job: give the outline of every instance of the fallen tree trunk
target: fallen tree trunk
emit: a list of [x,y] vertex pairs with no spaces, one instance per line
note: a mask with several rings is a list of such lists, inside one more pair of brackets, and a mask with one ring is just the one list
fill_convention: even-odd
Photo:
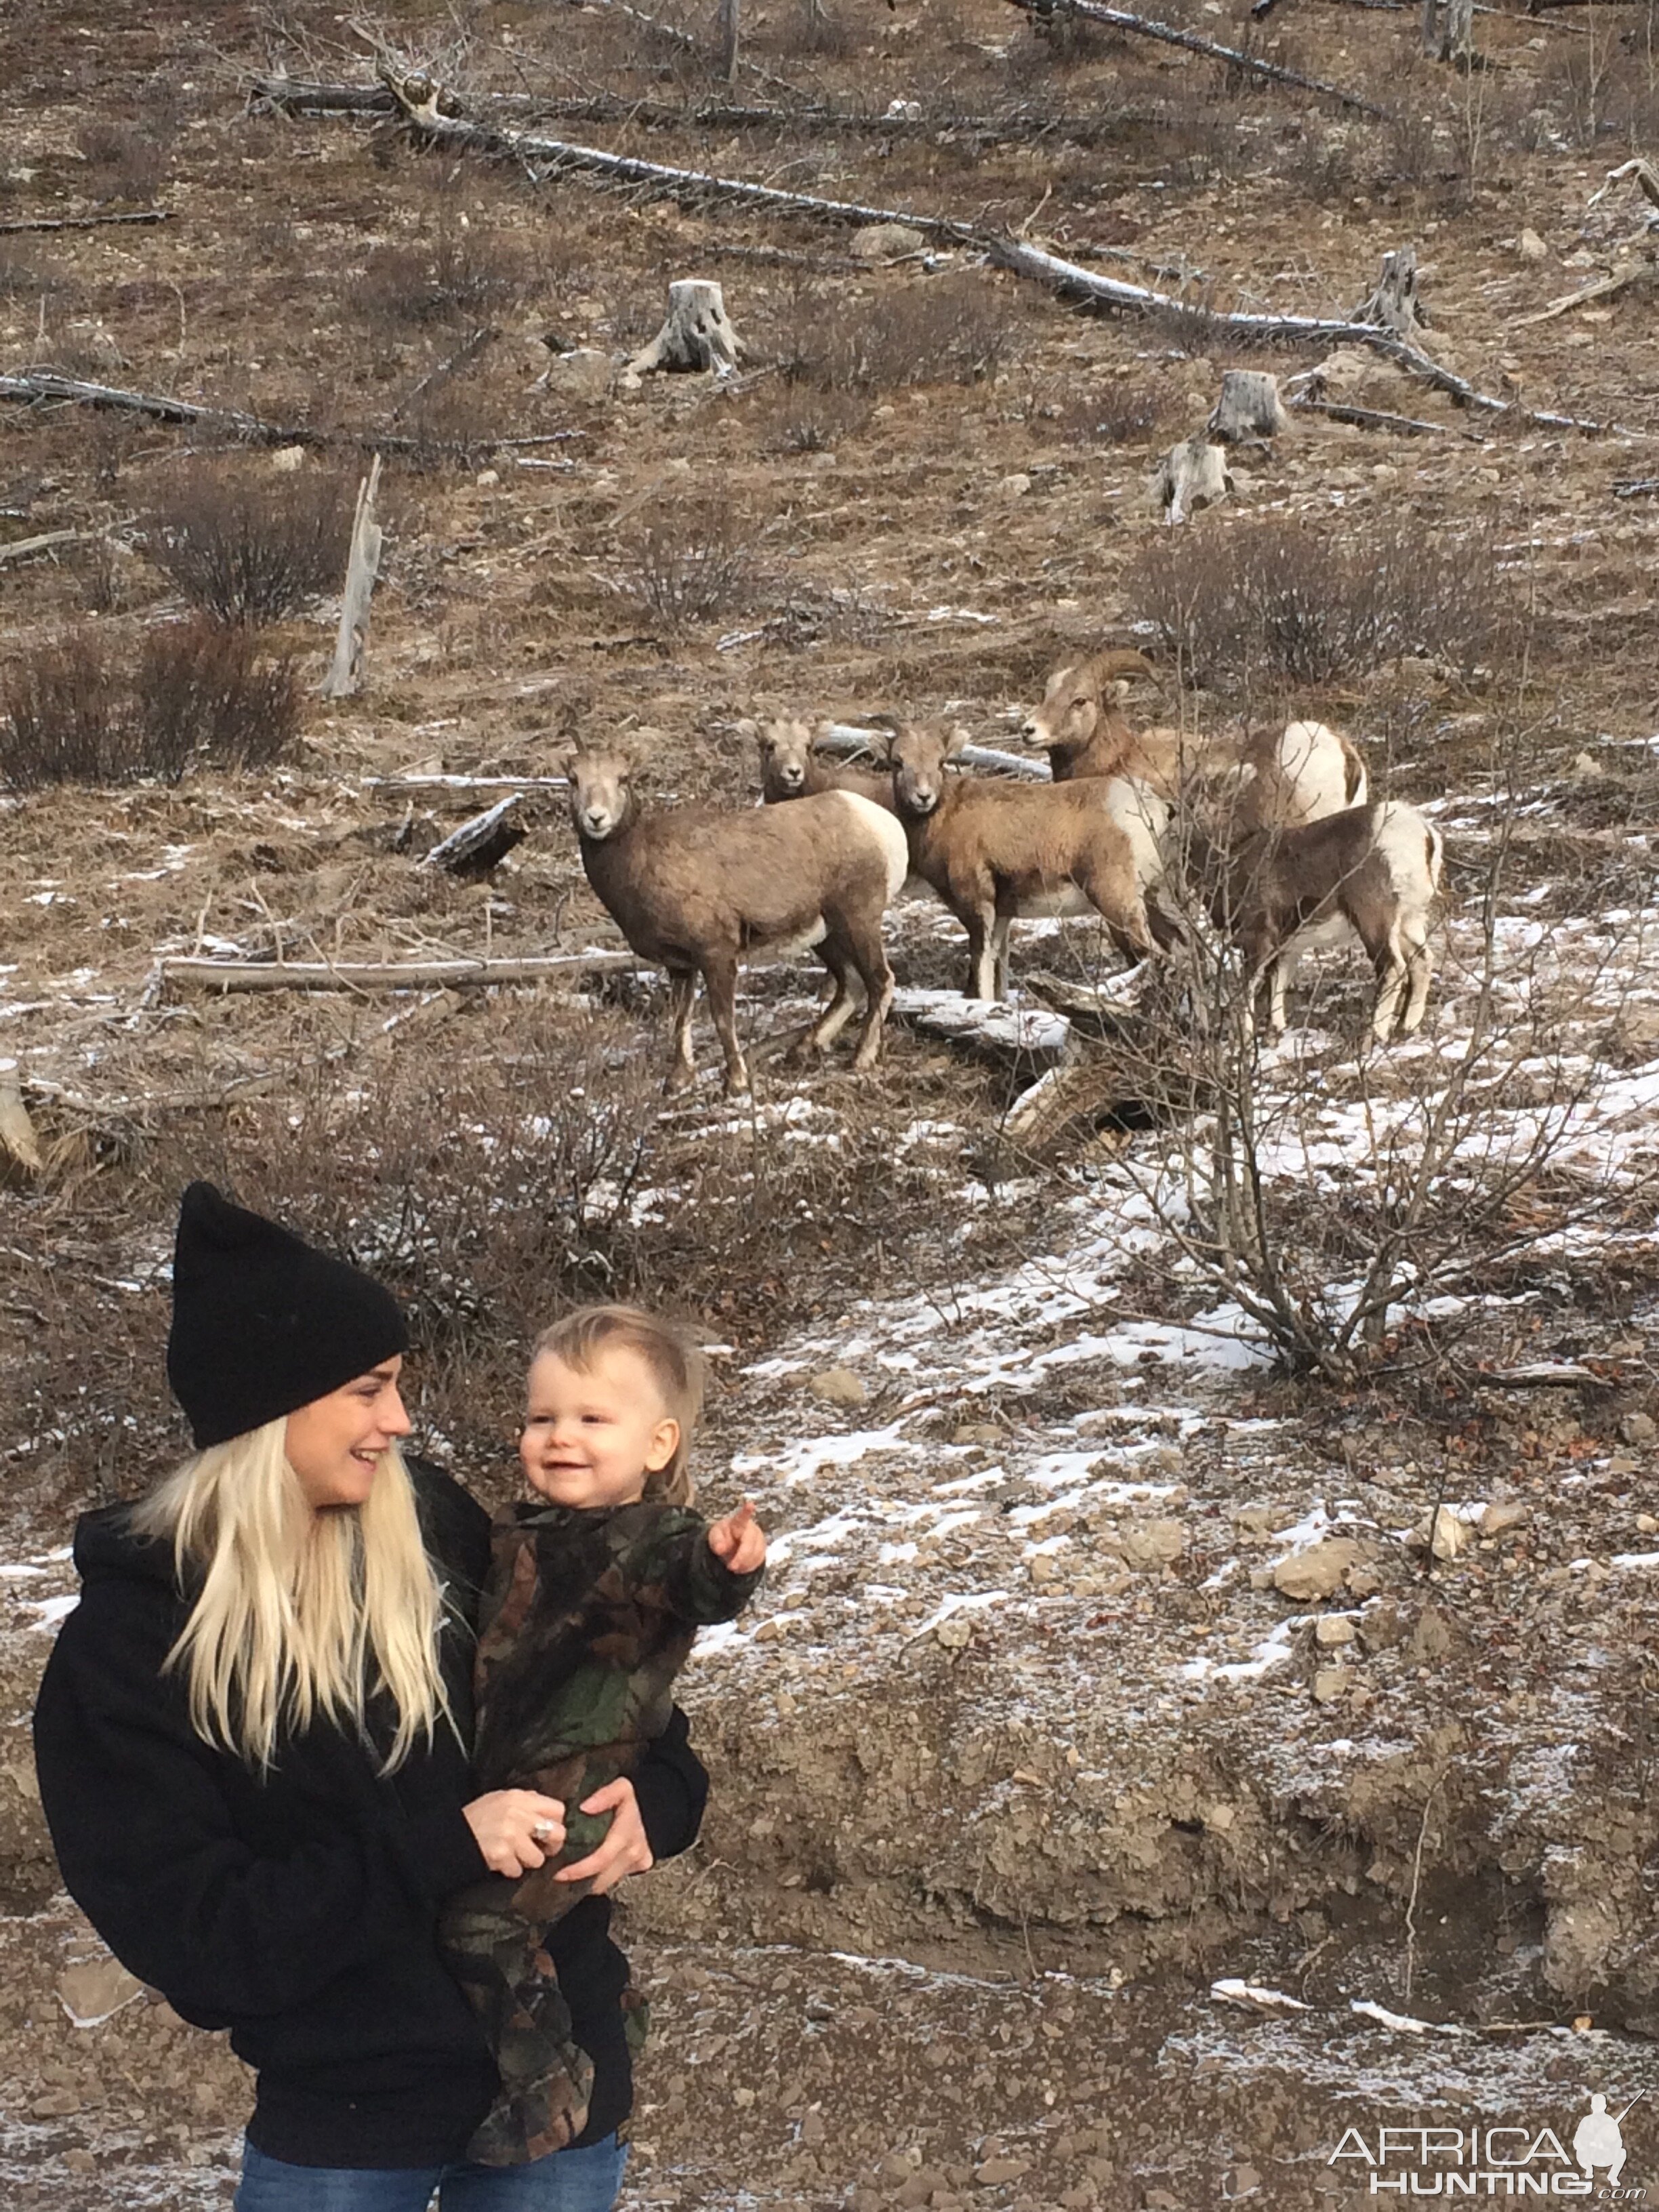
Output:
[[397,963],[243,963],[188,957],[165,959],[159,963],[161,985],[186,989],[243,993],[289,990],[342,990],[368,992],[434,988],[486,988],[538,982],[556,975],[639,965],[630,952],[592,951],[568,956]]
[[522,792],[517,790],[465,823],[428,852],[421,864],[425,868],[441,869],[465,879],[476,879],[491,872],[528,834],[518,811],[522,803]]
[[1011,3],[1039,21],[1071,16],[1103,24],[1216,60],[1267,82],[1283,84],[1330,98],[1354,111],[1378,119],[1393,120],[1390,112],[1340,87],[1316,79],[1158,21],[1089,0],[1011,0]]
[[70,216],[14,218],[0,221],[0,235],[89,229],[106,226],[149,226],[172,219],[170,211],[161,208],[134,211],[92,214]]
[[1002,1066],[1035,1072],[1063,1065],[1074,1055],[1076,1047],[1070,1024],[1064,1016],[1048,1009],[1019,1009],[1001,1002],[967,999],[957,992],[902,988],[896,992],[891,1008],[892,1018],[923,1033],[969,1050]]
[[[970,769],[1030,781],[1049,781],[1050,773],[1047,762],[970,744],[952,757]],[[832,723],[823,726],[814,737],[816,749],[843,757],[866,752],[879,760],[891,732],[884,728]]]
[[1455,429],[1450,426],[1343,403],[1297,396],[1293,396],[1288,404],[1291,410],[1318,414],[1333,420],[1358,427],[1408,434],[1433,434],[1468,437],[1476,434]]
[[26,559],[95,534],[69,528],[47,532],[0,545],[0,565]]

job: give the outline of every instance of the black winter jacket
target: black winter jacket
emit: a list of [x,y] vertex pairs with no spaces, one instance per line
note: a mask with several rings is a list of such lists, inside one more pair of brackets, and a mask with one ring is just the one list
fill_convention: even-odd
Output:
[[[118,1506],[82,1516],[74,1546],[82,1596],[61,1628],[35,1707],[35,1750],[42,1799],[66,1887],[117,1956],[196,2026],[229,2029],[232,2046],[258,2075],[249,2137],[268,2156],[308,2166],[417,2166],[457,2159],[495,2094],[496,2073],[471,2009],[438,1955],[434,1920],[442,1897],[488,1872],[461,1808],[472,1794],[465,1752],[446,1725],[386,1778],[368,1747],[324,1725],[283,1746],[268,1778],[204,1742],[191,1729],[182,1680],[161,1668],[186,1617],[168,1546],[135,1536]],[[627,1964],[609,1937],[609,1899],[586,1897],[558,1923],[550,1945],[577,2038],[596,2063],[586,2142],[616,2129],[631,2107],[631,2074],[620,2005]],[[489,1556],[488,1516],[459,1485],[417,1462],[412,1469],[428,1547],[447,1589],[443,1668],[457,1719],[470,1739],[473,1610]],[[708,1784],[678,1710],[634,1778],[653,1855],[669,1857],[695,1840]]]

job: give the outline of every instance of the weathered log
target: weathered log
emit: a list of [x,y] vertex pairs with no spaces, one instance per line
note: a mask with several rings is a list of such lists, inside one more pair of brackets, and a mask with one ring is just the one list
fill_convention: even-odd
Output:
[[1599,204],[1616,184],[1630,179],[1650,203],[1659,208],[1659,169],[1645,159],[1637,156],[1620,165],[1607,173],[1603,185],[1591,197],[1587,204],[1592,207]]
[[1178,525],[1188,520],[1192,513],[1224,499],[1234,486],[1223,449],[1212,444],[1202,429],[1171,448],[1160,463],[1153,480],[1153,495],[1170,525]]
[[1019,1009],[1001,1002],[966,999],[957,992],[904,988],[896,992],[891,1010],[893,1018],[908,1026],[1004,1066],[1034,1071],[1061,1066],[1073,1056],[1076,1048],[1071,1027],[1064,1017],[1048,1009]]
[[1419,418],[1298,394],[1287,403],[1292,410],[1320,414],[1329,419],[1362,428],[1407,434],[1432,434],[1473,437],[1479,434]]
[[1654,272],[1648,264],[1626,264],[1601,278],[1571,294],[1561,296],[1540,310],[1511,320],[1508,327],[1512,330],[1534,325],[1557,318],[1578,307],[1619,294],[1634,283],[1651,281]]
[[1420,330],[1430,326],[1430,319],[1423,309],[1419,300],[1415,246],[1409,244],[1384,255],[1381,276],[1376,287],[1352,313],[1353,323],[1377,326],[1407,343],[1414,343]]
[[144,210],[91,214],[70,216],[14,218],[0,221],[0,235],[89,229],[106,226],[151,226],[173,219],[169,210],[152,209]]
[[569,787],[567,776],[494,776],[415,771],[407,774],[365,777],[364,788],[399,793],[412,790],[451,790],[458,793],[497,789],[520,793],[532,789],[563,790]]
[[1095,21],[1225,63],[1230,67],[1267,82],[1285,84],[1328,97],[1360,113],[1387,120],[1392,119],[1389,111],[1338,86],[1316,80],[1256,57],[1147,17],[1098,3],[1098,0],[1011,0],[1011,3],[1039,21],[1069,16]]
[[1277,379],[1272,373],[1229,369],[1224,372],[1220,395],[1206,425],[1209,439],[1220,444],[1262,443],[1285,432],[1290,425],[1279,397]]
[[434,988],[485,988],[534,983],[557,975],[638,965],[634,954],[622,951],[592,951],[568,956],[394,963],[258,963],[187,957],[163,959],[159,964],[161,986],[225,993],[264,993],[286,990],[339,990],[368,992]]
[[468,821],[426,854],[422,866],[443,870],[465,879],[477,879],[490,872],[528,834],[519,811],[522,804],[522,793],[517,790]]
[[1431,59],[1451,64],[1466,70],[1474,66],[1475,59],[1474,46],[1474,0],[1423,0],[1421,21],[1422,44],[1425,53]]
[[713,372],[718,379],[733,374],[743,344],[726,314],[720,284],[707,279],[677,279],[669,283],[666,319],[653,340],[623,366],[620,378],[625,387],[636,388],[642,376],[655,372]]
[[96,534],[66,527],[0,545],[0,565],[26,559]]
[[380,480],[381,458],[376,453],[358,492],[334,657],[322,688],[324,697],[337,698],[355,694],[360,684],[366,647],[369,606],[382,548],[383,532],[374,518],[374,503]]
[[739,0],[718,0],[718,64],[720,76],[728,82],[734,82],[738,75],[740,32]]
[[[890,733],[889,729],[828,722],[818,728],[814,738],[815,749],[842,757],[867,754],[879,762],[884,757]],[[1046,762],[969,744],[951,757],[963,765],[976,770],[1030,781],[1049,781],[1051,773]]]

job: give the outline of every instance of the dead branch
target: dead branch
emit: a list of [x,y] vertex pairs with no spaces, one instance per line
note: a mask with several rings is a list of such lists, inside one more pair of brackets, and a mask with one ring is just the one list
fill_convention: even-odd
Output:
[[1625,499],[1659,493],[1659,476],[1644,478],[1620,480],[1613,484],[1614,497]]
[[172,219],[171,211],[161,208],[137,211],[91,214],[71,216],[13,218],[0,222],[0,234],[71,231],[108,226],[143,226],[161,223]]
[[1287,404],[1294,410],[1310,412],[1358,427],[1407,434],[1432,434],[1468,437],[1477,434],[1432,422],[1341,403],[1309,398],[1299,394],[1292,396]]
[[159,964],[161,987],[228,993],[331,990],[368,992],[434,988],[483,988],[535,983],[556,975],[637,965],[635,956],[629,952],[593,951],[568,956],[398,963],[246,963],[186,957],[164,959]]
[[1652,204],[1659,208],[1659,169],[1641,156],[1636,156],[1607,173],[1603,185],[1591,197],[1587,204],[1592,207],[1599,204],[1618,183],[1629,179]]
[[1379,119],[1392,120],[1390,112],[1346,90],[1155,20],[1098,3],[1100,0],[1011,0],[1011,3],[1038,20],[1073,16],[1104,24],[1216,60],[1267,82],[1285,84],[1334,100],[1352,110]]
[[470,792],[495,789],[520,792],[532,789],[562,790],[568,788],[568,780],[566,776],[529,776],[515,777],[413,772],[409,774],[364,778],[364,788],[397,793],[436,789]]
[[[890,733],[889,729],[836,723],[823,725],[815,736],[816,749],[842,757],[865,754],[878,761],[883,757]],[[1048,781],[1051,775],[1047,763],[1036,758],[1014,755],[996,749],[969,744],[953,757],[969,769],[1030,781]]]
[[1557,299],[1542,309],[1511,320],[1508,327],[1513,330],[1531,326],[1558,318],[1574,308],[1618,294],[1640,280],[1652,276],[1652,269],[1644,264],[1626,264],[1602,278],[1578,290]]
[[0,565],[26,559],[64,544],[79,542],[95,534],[67,528],[54,531],[0,545]]

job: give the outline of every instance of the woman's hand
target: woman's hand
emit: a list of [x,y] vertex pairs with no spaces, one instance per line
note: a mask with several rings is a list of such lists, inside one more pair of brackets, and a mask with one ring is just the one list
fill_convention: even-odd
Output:
[[613,1811],[613,1817],[604,1841],[585,1858],[556,1872],[556,1882],[590,1881],[592,1894],[604,1894],[615,1887],[628,1875],[649,1870],[655,1863],[646,1836],[631,1778],[623,1776],[589,1796],[579,1808],[584,1814],[595,1814]]
[[486,1863],[493,1873],[514,1878],[538,1868],[562,1848],[565,1838],[563,1802],[529,1790],[514,1789],[491,1792],[465,1805],[462,1809]]

